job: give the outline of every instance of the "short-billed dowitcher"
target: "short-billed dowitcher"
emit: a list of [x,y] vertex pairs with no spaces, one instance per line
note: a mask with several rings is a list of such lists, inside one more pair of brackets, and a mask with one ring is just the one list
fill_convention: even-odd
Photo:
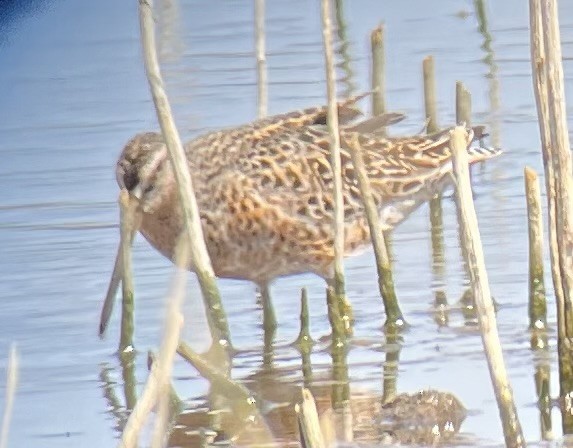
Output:
[[[311,271],[329,281],[333,274],[333,179],[329,158],[329,136],[326,128],[327,108],[320,107],[274,116],[232,129],[207,133],[186,144],[185,149],[189,167],[194,183],[206,243],[216,276],[250,280],[265,289],[277,277]],[[339,104],[340,131],[345,225],[345,251],[349,254],[369,243],[369,229],[348,148],[349,141],[358,141],[362,149],[375,200],[385,229],[393,228],[421,204],[443,189],[450,181],[452,167],[448,131],[427,135],[393,138],[384,137],[377,131],[394,119],[392,115],[372,118],[355,123],[360,113],[352,99]],[[138,198],[142,213],[140,231],[149,242],[166,257],[171,258],[182,224],[175,179],[164,140],[160,133],[150,132],[137,135],[127,143],[117,163],[117,179],[119,186]],[[468,129],[469,162],[477,162],[497,155],[498,151],[470,146],[475,137],[473,129]]]

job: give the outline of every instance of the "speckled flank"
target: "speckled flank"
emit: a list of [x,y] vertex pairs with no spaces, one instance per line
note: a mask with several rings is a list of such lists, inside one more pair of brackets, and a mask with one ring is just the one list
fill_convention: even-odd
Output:
[[[331,275],[333,228],[332,172],[329,161],[329,140],[326,128],[326,108],[313,108],[267,118],[237,128],[209,133],[189,142],[185,148],[200,210],[206,243],[217,276],[245,279],[264,284],[279,276],[310,271],[327,278]],[[360,114],[352,100],[340,104],[342,173],[344,185],[345,247],[348,254],[369,243],[369,232],[348,148],[351,141],[357,141],[362,148],[375,201],[386,229],[396,226],[423,202],[431,197],[448,183],[451,169],[449,131],[427,136],[386,138],[376,134],[376,128],[389,123],[378,117],[354,125],[350,122]],[[171,257],[174,245],[181,228],[181,220],[172,171],[162,136],[156,132],[136,135],[125,147],[118,162],[117,176],[119,184],[140,195],[144,213],[140,231],[152,245],[167,257]],[[495,151],[473,149],[468,151],[472,162],[498,155]],[[468,133],[468,147],[474,136],[471,128]]]

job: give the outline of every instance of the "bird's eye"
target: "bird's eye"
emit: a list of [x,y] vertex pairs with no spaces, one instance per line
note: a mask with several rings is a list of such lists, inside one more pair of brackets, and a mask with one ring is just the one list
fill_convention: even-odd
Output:
[[128,191],[132,191],[137,185],[139,182],[139,178],[137,174],[138,173],[133,170],[127,170],[123,176],[123,185]]
[[153,192],[154,187],[153,185],[149,185],[145,188],[144,193],[145,194],[147,194],[151,192],[152,190]]

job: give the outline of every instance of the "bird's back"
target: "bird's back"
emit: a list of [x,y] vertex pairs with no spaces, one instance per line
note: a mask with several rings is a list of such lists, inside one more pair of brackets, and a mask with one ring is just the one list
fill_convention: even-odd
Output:
[[[208,134],[189,143],[186,148],[205,228],[208,245],[212,247],[215,260],[225,260],[218,270],[225,276],[250,275],[256,277],[272,277],[311,270],[327,277],[333,257],[333,178],[330,162],[330,142],[326,124],[326,108],[318,108],[262,120],[236,129]],[[348,254],[369,242],[369,230],[359,189],[348,147],[357,144],[362,150],[375,201],[386,229],[395,226],[421,203],[443,188],[451,168],[449,142],[449,133],[389,139],[377,133],[370,120],[354,125],[350,122],[357,114],[353,108],[345,105],[341,112],[341,155],[345,227],[345,248]],[[470,129],[468,145],[473,137]]]
[[[330,276],[333,257],[333,178],[330,162],[330,141],[326,125],[327,109],[322,107],[276,116],[233,129],[209,133],[188,143],[185,148],[200,210],[206,241],[217,276],[249,279],[264,284],[278,276],[310,271],[325,277]],[[451,169],[449,132],[403,138],[386,138],[377,131],[398,117],[378,117],[352,124],[359,114],[352,99],[339,105],[341,154],[345,227],[345,249],[349,253],[369,242],[369,233],[359,188],[348,148],[353,145],[362,151],[375,202],[386,227],[390,228],[396,225],[421,203],[443,188]],[[142,231],[153,244],[164,223],[155,215],[144,221]],[[167,247],[171,247],[181,223],[179,218],[173,218],[168,231],[174,234]],[[176,217],[175,205],[171,202],[166,211]],[[474,159],[490,157],[493,153],[487,152],[476,154]],[[468,147],[474,133],[469,129]]]

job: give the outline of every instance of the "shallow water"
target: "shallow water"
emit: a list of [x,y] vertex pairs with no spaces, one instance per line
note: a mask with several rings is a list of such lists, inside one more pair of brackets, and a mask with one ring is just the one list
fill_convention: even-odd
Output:
[[[136,132],[157,128],[140,55],[136,2],[61,0],[31,0],[12,4],[0,18],[0,256],[0,367],[4,368],[10,342],[17,343],[22,361],[9,446],[81,447],[112,446],[117,438],[123,403],[113,405],[104,395],[109,386],[122,398],[124,381],[115,352],[120,321],[115,315],[106,340],[97,339],[97,323],[118,240],[114,163],[124,143]],[[345,40],[339,60],[340,93],[367,91],[369,80],[368,32],[381,21],[386,23],[388,108],[407,112],[409,119],[394,132],[417,132],[423,123],[421,60],[430,53],[436,57],[440,124],[454,123],[454,83],[461,79],[473,94],[474,121],[489,124],[494,143],[507,149],[503,156],[474,171],[476,203],[492,292],[499,304],[498,324],[517,406],[527,440],[534,443],[541,439],[533,378],[535,369],[527,329],[527,239],[522,174],[525,164],[542,171],[535,105],[531,86],[527,3],[520,0],[487,3],[488,30],[480,33],[472,2],[412,0],[408,2],[352,1],[341,5]],[[503,444],[501,427],[477,328],[455,306],[468,285],[459,251],[454,204],[448,194],[443,203],[445,258],[442,275],[432,270],[428,206],[424,206],[394,232],[395,280],[403,311],[412,329],[404,335],[397,382],[399,393],[431,388],[452,391],[471,412],[462,427],[461,444]],[[257,114],[251,2],[242,0],[219,2],[182,0],[159,16],[161,57],[179,128],[187,139],[201,131],[248,122]],[[319,11],[315,1],[295,0],[288,2],[268,2],[267,17],[270,113],[276,113],[324,102],[325,92]],[[347,260],[347,292],[353,304],[356,324],[348,360],[351,393],[381,394],[384,355],[383,314],[371,251]],[[273,358],[273,390],[303,383],[299,353],[287,345],[297,337],[300,287],[308,286],[312,335],[317,341],[329,333],[322,282],[312,275],[277,280],[272,290],[279,323]],[[133,371],[140,391],[147,374],[145,351],[158,347],[163,317],[163,300],[171,270],[169,263],[138,238],[134,256],[137,302],[136,345],[140,352]],[[269,360],[263,362],[261,316],[251,283],[224,280],[220,284],[234,342],[240,352],[234,360],[234,378],[255,378],[268,370]],[[201,403],[209,384],[179,359],[175,367],[175,387],[190,409]],[[198,348],[205,347],[205,327],[194,279],[185,308],[185,337]],[[563,1],[561,7],[563,49],[567,85],[573,76],[573,3]],[[324,341],[315,346],[311,358],[316,383],[331,376],[331,358]],[[443,289],[452,308],[446,325],[435,323],[433,305],[435,292]],[[554,327],[556,315],[552,304],[549,311],[553,393],[557,391]],[[554,412],[554,434],[560,437],[560,417]],[[3,375],[0,379],[0,403],[5,395]]]

